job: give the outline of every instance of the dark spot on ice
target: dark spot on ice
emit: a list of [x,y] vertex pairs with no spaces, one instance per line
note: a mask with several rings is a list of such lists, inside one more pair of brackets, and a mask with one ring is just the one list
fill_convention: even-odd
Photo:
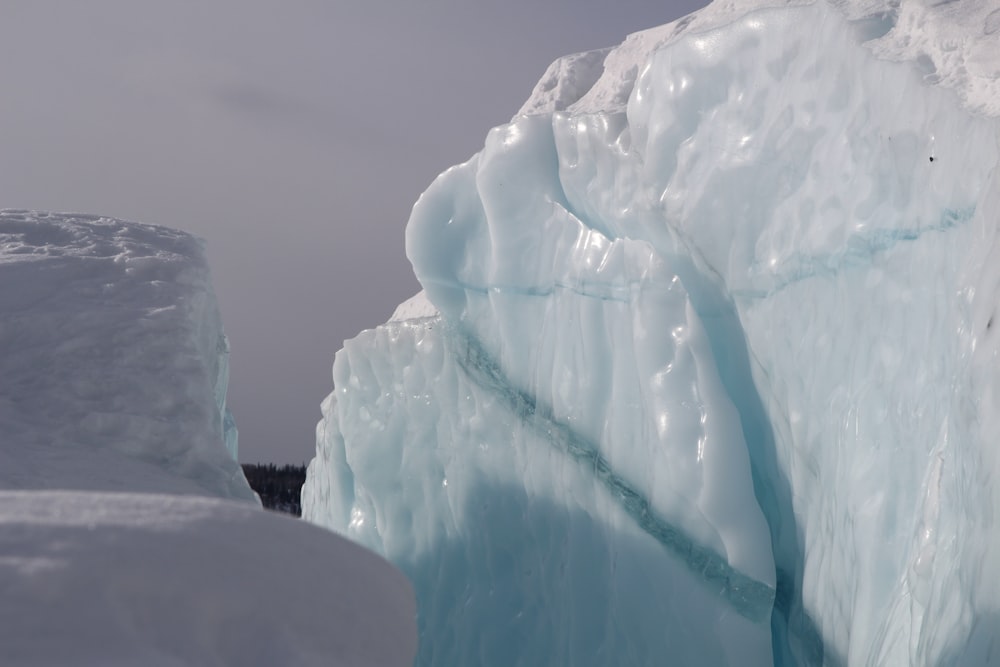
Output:
[[993,322],[993,316],[991,316],[987,323],[986,328],[988,330],[990,330]]
[[934,157],[932,156],[930,156],[929,159],[930,162],[933,162],[934,161]]
[[984,34],[989,35],[1000,31],[1000,8],[991,12],[986,18],[984,22]]
[[688,27],[695,17],[694,13],[693,13],[678,21],[671,36],[675,37],[683,32]]

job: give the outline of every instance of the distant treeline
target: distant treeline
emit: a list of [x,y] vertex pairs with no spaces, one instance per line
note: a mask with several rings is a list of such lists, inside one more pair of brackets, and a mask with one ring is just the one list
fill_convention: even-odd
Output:
[[243,464],[242,468],[251,488],[260,496],[263,506],[267,509],[284,512],[297,516],[301,516],[301,509],[300,492],[306,476],[306,466],[285,465],[278,467],[273,464]]

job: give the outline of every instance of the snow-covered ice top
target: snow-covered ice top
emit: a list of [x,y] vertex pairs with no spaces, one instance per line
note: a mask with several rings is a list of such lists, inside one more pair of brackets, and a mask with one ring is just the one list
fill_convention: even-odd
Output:
[[0,663],[6,666],[124,665],[169,666],[403,667],[412,664],[416,643],[413,594],[404,576],[378,556],[327,531],[247,505],[204,497],[57,491],[0,491]]
[[0,351],[0,489],[76,489],[196,493],[254,500],[236,460],[236,431],[224,403],[228,378],[228,349],[200,240],[180,231],[95,216],[0,210]]
[[[1000,40],[1000,6],[990,0],[832,0],[828,3],[823,0],[728,0],[718,1],[675,22],[632,34],[618,47],[576,54],[557,59],[547,70],[517,115],[567,111],[578,114],[624,111],[640,69],[648,62],[652,54],[680,40],[711,33],[720,28],[738,23],[748,14],[762,10],[821,4],[830,4],[851,21],[861,42],[877,56],[890,61],[914,62],[927,83],[942,85],[956,92],[969,111],[1000,117],[1000,77],[998,47]],[[717,36],[702,41],[698,48],[708,57],[728,52],[725,43]]]
[[304,516],[378,549],[412,578],[421,612],[420,664],[974,665],[1000,663],[1000,454],[1000,312],[1000,2],[720,2],[672,24],[631,36],[619,47],[557,60],[513,121],[490,132],[482,152],[443,173],[417,201],[407,229],[407,252],[424,292],[399,308],[390,322],[347,343],[334,362],[334,391],[326,401],[303,498]]

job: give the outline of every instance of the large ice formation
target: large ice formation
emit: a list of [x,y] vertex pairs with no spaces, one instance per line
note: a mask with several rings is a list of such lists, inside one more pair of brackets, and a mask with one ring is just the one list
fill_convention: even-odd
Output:
[[236,461],[236,428],[225,402],[228,379],[228,348],[200,240],[180,231],[95,216],[0,210],[0,348],[0,489],[66,489],[189,493],[256,500]]
[[409,575],[417,592],[421,636],[419,664],[666,664],[895,665],[1000,664],[1000,317],[1000,2],[784,1],[718,2],[675,23],[631,36],[618,48],[557,60],[514,120],[490,133],[480,154],[442,174],[416,204],[407,230],[407,252],[424,290],[387,323],[348,342],[338,355],[303,498],[304,516],[382,552]]

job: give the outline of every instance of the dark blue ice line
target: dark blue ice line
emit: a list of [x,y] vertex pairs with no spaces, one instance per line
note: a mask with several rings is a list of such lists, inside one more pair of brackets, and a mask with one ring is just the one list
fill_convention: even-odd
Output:
[[476,285],[456,280],[452,281],[436,279],[429,282],[450,287],[457,287],[467,291],[483,295],[496,294],[510,294],[518,296],[537,297],[549,297],[559,290],[569,291],[584,297],[605,301],[611,301],[623,303],[630,303],[635,290],[643,284],[637,280],[617,285],[605,284],[595,282],[565,283],[554,281],[550,285],[540,286],[521,286],[497,284],[489,285]]
[[831,277],[846,269],[870,266],[875,256],[885,252],[901,243],[914,241],[929,232],[944,232],[970,221],[977,209],[973,206],[962,210],[945,209],[942,213],[938,224],[922,228],[878,230],[848,237],[846,249],[826,255],[799,256],[782,263],[793,267],[775,275],[758,274],[762,280],[772,279],[775,283],[768,289],[733,290],[734,296],[755,299],[768,298],[791,285],[813,277]]
[[502,401],[511,412],[557,450],[591,470],[596,478],[640,528],[676,557],[707,586],[723,598],[737,613],[753,622],[769,622],[775,598],[775,588],[755,579],[732,567],[725,558],[710,548],[698,544],[681,530],[656,513],[648,498],[617,473],[602,455],[596,442],[554,418],[551,407],[541,403],[533,396],[514,387],[499,366],[474,337],[452,329],[448,334],[458,363],[470,380]]

